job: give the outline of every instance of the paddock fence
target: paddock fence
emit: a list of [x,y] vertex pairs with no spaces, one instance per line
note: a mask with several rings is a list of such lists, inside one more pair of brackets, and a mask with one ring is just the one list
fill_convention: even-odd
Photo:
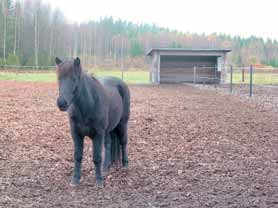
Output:
[[[26,66],[4,65],[0,66],[0,80],[6,80],[25,81],[52,82],[56,81],[56,75],[55,70],[56,66],[39,66],[41,67],[33,66]],[[150,80],[149,76],[150,76],[148,69],[138,68],[128,68],[122,70],[118,68],[114,68],[104,69],[89,67],[83,67],[88,73],[93,75],[97,77],[104,76],[112,76],[117,77],[129,83],[140,84],[149,84]]]
[[[202,88],[219,91],[232,94],[239,97],[253,100],[265,107],[271,108],[278,112],[278,69],[276,68],[257,67],[252,65],[248,66],[241,66],[225,65],[227,66],[222,66],[221,75],[217,75],[217,73],[213,76],[201,77],[201,80],[206,80],[202,83],[195,83],[195,86]],[[195,78],[192,80],[200,80],[201,69],[196,69],[192,73]],[[207,80],[214,80],[210,84]]]
[[[225,65],[221,66],[221,73],[218,66],[204,66],[200,65],[187,69],[186,75],[192,84],[199,87],[220,90],[240,96],[250,98],[261,99],[267,102],[273,102],[278,103],[278,68],[266,68],[254,66],[243,66]],[[36,81],[41,82],[56,82],[55,66],[43,66],[39,67],[33,66],[0,66],[0,80]],[[124,70],[118,69],[98,69],[87,67],[85,67],[90,74],[94,74],[96,76],[115,76],[129,83],[142,84],[150,84],[150,74],[148,69],[129,68]]]

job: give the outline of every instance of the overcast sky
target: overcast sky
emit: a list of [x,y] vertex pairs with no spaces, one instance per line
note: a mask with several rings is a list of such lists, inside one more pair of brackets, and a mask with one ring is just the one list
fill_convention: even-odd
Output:
[[136,23],[154,23],[158,25],[186,32],[206,33],[207,34],[215,32],[247,37],[251,35],[254,35],[266,38],[278,39],[278,0],[93,0],[79,0],[75,1],[65,0],[43,0],[49,2],[54,8],[57,7],[64,13],[68,20],[80,22],[99,19],[101,17],[111,16]]

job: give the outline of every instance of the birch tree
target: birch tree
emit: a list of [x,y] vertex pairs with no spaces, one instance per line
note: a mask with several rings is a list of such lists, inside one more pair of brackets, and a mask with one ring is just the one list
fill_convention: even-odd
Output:
[[7,22],[8,10],[7,6],[8,7],[7,3],[9,3],[5,0],[2,0],[2,5],[3,21],[3,59],[5,64],[6,60],[6,47],[7,31]]
[[38,67],[39,65],[38,59],[39,45],[38,41],[39,37],[38,30],[38,20],[39,6],[39,2],[38,2],[35,7],[34,14],[34,50],[35,62],[35,66]]

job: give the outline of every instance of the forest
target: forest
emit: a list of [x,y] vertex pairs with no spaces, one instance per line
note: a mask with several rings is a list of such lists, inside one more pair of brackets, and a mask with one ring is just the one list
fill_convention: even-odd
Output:
[[50,5],[39,0],[0,0],[0,65],[33,66],[37,67],[42,66],[52,66],[54,57],[58,56],[64,58],[68,58],[78,56],[82,58],[87,66],[98,67],[114,67],[118,68],[131,67],[145,67],[147,62],[145,55],[150,48],[157,47],[192,48],[228,48],[233,49],[228,58],[229,62],[239,66],[253,64],[260,64],[278,67],[278,44],[277,40],[267,39],[253,36],[246,38],[224,34],[200,34],[188,32],[183,32],[161,27],[154,24],[137,24],[124,20],[107,17],[80,23],[73,23],[68,21],[59,9],[53,9]]

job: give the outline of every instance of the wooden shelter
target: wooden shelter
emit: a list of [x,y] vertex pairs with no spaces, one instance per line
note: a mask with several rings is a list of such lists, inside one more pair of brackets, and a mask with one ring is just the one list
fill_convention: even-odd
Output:
[[225,80],[226,70],[225,72],[226,58],[226,54],[232,50],[228,49],[193,49],[171,48],[153,48],[146,54],[151,58],[150,71],[150,78],[152,83],[180,83],[184,82],[199,83],[218,83],[222,80]]

